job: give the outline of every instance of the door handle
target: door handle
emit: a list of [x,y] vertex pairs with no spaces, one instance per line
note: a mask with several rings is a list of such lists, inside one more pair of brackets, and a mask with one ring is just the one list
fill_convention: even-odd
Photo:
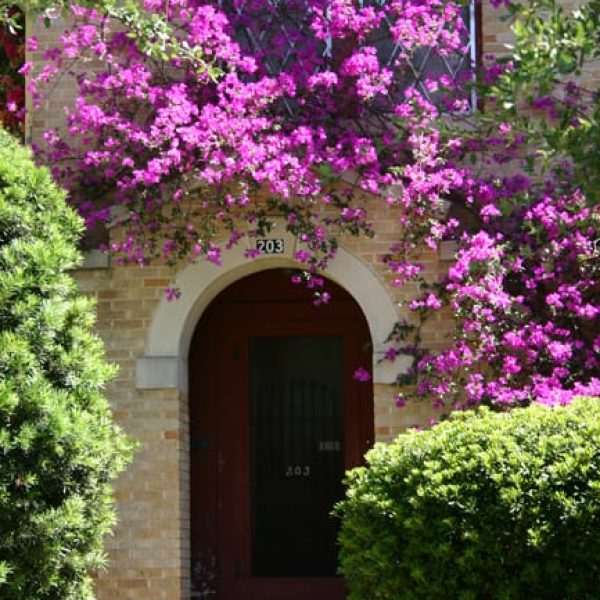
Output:
[[235,579],[240,579],[242,574],[242,567],[241,562],[239,559],[234,561],[234,575]]

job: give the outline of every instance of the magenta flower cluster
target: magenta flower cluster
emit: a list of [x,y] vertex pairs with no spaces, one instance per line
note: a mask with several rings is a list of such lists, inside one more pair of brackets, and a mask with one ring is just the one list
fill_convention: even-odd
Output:
[[[425,353],[413,326],[401,324],[392,335],[387,360],[407,353],[414,357],[413,377],[418,393],[432,396],[437,407],[452,401],[465,405],[481,403],[524,404],[537,399],[550,404],[565,402],[581,391],[599,392],[600,339],[598,289],[599,215],[579,190],[567,186],[558,176],[535,184],[520,171],[504,177],[489,177],[490,168],[474,171],[463,158],[475,152],[486,165],[518,165],[528,142],[504,122],[493,135],[478,136],[474,129],[441,132],[440,111],[460,116],[471,110],[467,71],[418,71],[424,56],[437,57],[439,64],[467,53],[468,35],[459,5],[445,0],[223,0],[219,4],[197,0],[144,0],[144,8],[167,16],[179,51],[162,55],[145,51],[140,40],[95,11],[73,6],[74,25],[62,35],[59,46],[46,50],[46,65],[31,78],[30,89],[39,105],[57,73],[70,73],[78,84],[78,101],[69,109],[65,132],[47,131],[41,152],[91,228],[99,222],[121,223],[126,234],[109,248],[124,261],[145,264],[150,260],[204,259],[220,265],[223,252],[240,243],[247,244],[246,256],[257,256],[252,239],[269,231],[273,214],[284,215],[287,227],[300,241],[295,257],[307,271],[301,280],[316,291],[316,304],[330,301],[319,273],[335,255],[340,234],[373,236],[369,211],[382,203],[398,220],[398,239],[383,258],[397,285],[420,280],[426,289],[407,309],[423,319],[450,306],[457,319],[457,329],[448,351]],[[422,265],[413,258],[424,245],[435,250],[442,239],[456,239],[459,246],[456,262],[441,282],[424,282]],[[492,64],[481,79],[491,85],[510,65]],[[461,206],[473,219],[469,224],[447,213],[449,203]],[[228,240],[219,246],[214,235],[228,230]],[[354,377],[364,381],[366,372],[358,368]],[[178,290],[168,289],[169,298],[177,298]]]

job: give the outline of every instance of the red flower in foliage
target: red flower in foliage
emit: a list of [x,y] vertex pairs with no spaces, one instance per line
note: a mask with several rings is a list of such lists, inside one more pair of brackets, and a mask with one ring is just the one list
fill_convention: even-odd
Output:
[[[0,122],[7,129],[19,135],[23,135],[25,97],[23,76],[18,72],[24,61],[25,49],[24,27],[17,30],[10,29],[5,23],[0,28]],[[9,15],[18,23],[23,21],[22,14],[15,10]]]

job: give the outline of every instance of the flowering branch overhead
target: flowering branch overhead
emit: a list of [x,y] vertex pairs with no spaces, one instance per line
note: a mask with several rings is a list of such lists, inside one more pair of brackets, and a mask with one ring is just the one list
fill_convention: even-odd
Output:
[[[537,399],[550,403],[567,401],[574,393],[596,388],[600,348],[598,262],[593,241],[600,237],[598,207],[585,182],[596,176],[595,164],[576,151],[582,141],[593,146],[597,97],[567,79],[595,49],[588,45],[574,57],[566,44],[558,62],[531,52],[526,24],[539,17],[537,0],[525,5],[509,4],[520,54],[485,64],[476,84],[485,112],[473,115],[473,77],[465,6],[440,0],[223,0],[219,2],[145,0],[141,13],[128,6],[103,12],[79,6],[70,7],[75,22],[56,47],[46,51],[47,64],[30,79],[30,88],[39,106],[56,76],[71,73],[80,93],[68,116],[65,132],[47,131],[44,156],[90,226],[112,220],[119,205],[126,234],[109,248],[124,261],[145,264],[154,257],[169,261],[203,258],[219,265],[226,249],[270,229],[273,214],[281,215],[300,243],[295,259],[305,266],[308,284],[319,287],[319,273],[335,255],[340,234],[374,235],[369,212],[377,205],[393,206],[398,220],[398,239],[383,258],[397,285],[417,280],[424,292],[406,308],[422,320],[449,307],[457,318],[457,330],[447,350],[430,354],[420,347],[419,326],[396,328],[386,358],[409,353],[415,358],[411,374],[417,393],[432,396],[437,404],[525,404]],[[426,282],[415,256],[424,244],[435,250],[443,239],[457,239],[457,261],[440,281]],[[455,219],[447,204],[458,206],[469,219]],[[542,80],[537,61],[541,57],[550,67]],[[228,241],[217,245],[217,232],[229,231]],[[561,35],[581,35],[567,26]],[[544,9],[555,10],[551,0],[543,0]]]

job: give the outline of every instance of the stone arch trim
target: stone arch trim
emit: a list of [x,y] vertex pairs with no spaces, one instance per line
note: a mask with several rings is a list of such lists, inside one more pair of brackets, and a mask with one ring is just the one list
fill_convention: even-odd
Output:
[[[138,389],[156,389],[175,388],[187,393],[187,358],[192,336],[200,316],[213,299],[223,290],[238,279],[264,269],[282,267],[300,267],[293,259],[295,240],[291,235],[278,233],[276,237],[284,237],[286,251],[282,254],[264,255],[254,259],[247,259],[244,255],[244,248],[237,247],[223,254],[223,265],[217,266],[205,261],[189,265],[177,274],[173,282],[181,291],[181,298],[173,303],[163,298],[155,311],[148,331],[144,356],[136,362],[136,385]],[[380,364],[379,359],[385,348],[385,341],[398,317],[395,306],[384,286],[377,276],[367,265],[346,249],[340,247],[335,259],[329,265],[326,275],[349,292],[360,306],[367,320],[374,346],[374,383],[392,383],[398,372],[407,368],[408,364]]]

